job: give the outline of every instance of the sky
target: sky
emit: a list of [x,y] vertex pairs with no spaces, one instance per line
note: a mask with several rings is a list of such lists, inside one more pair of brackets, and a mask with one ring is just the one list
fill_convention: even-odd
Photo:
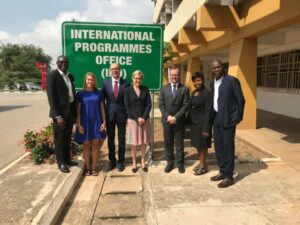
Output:
[[61,37],[61,24],[65,21],[69,21],[73,20],[77,21],[100,22],[134,23],[143,24],[152,24],[154,4],[151,0],[41,0],[0,0],[0,43],[5,43],[32,44],[42,48],[46,54],[50,55],[53,59],[52,64],[56,59],[62,52]]

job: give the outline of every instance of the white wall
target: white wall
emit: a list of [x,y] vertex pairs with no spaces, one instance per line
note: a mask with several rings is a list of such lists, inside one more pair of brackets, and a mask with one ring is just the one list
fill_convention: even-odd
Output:
[[260,109],[287,116],[300,119],[300,96],[299,94],[295,94],[281,93],[268,91],[261,88],[257,88],[257,108]]

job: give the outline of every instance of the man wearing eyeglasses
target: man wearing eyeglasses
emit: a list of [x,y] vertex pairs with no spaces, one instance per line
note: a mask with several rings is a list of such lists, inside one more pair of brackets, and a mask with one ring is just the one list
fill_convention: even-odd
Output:
[[78,164],[77,162],[71,161],[70,150],[71,136],[73,124],[75,123],[75,115],[76,109],[75,102],[75,98],[74,77],[68,71],[69,61],[67,57],[62,55],[57,58],[57,69],[51,71],[47,77],[46,83],[47,87],[47,93],[50,110],[49,116],[53,119],[54,142],[55,152],[59,170],[64,173],[69,173],[70,171],[67,165],[74,166]]
[[[109,163],[107,171],[111,171],[117,166],[119,172],[122,172],[125,168],[125,139],[126,129],[127,115],[125,106],[124,101],[124,91],[130,84],[124,79],[120,77],[120,66],[116,63],[112,63],[110,66],[110,70],[111,76],[103,81],[101,90],[103,98],[105,102],[108,143],[109,155]],[[116,159],[115,152],[115,130],[117,126],[118,132],[118,159]]]

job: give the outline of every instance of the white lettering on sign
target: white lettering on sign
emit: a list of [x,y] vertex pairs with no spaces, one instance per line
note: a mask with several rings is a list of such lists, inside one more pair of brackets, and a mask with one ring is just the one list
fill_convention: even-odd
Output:
[[153,35],[153,32],[131,31],[121,31],[101,30],[97,30],[77,29],[71,29],[71,38],[74,39],[87,39],[108,40],[126,40],[147,41],[155,41],[155,39]]
[[149,44],[142,44],[112,43],[98,43],[90,42],[92,43],[82,42],[75,42],[75,51],[77,52],[81,51],[82,52],[98,52],[125,53],[132,53],[151,54],[152,52],[152,46]]
[[130,56],[105,56],[97,55],[95,61],[96,59],[96,63],[100,65],[109,65],[115,63],[119,64],[120,65],[132,65],[132,57]]

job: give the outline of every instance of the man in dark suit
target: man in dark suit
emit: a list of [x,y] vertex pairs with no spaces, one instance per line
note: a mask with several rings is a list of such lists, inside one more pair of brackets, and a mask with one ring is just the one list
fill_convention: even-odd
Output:
[[185,118],[185,114],[188,108],[189,100],[189,91],[184,85],[180,83],[180,73],[179,69],[175,65],[169,69],[170,75],[170,83],[162,87],[159,98],[159,107],[162,114],[162,120],[164,137],[165,145],[165,152],[167,161],[167,165],[164,172],[168,173],[171,172],[174,167],[174,142],[175,140],[176,152],[176,158],[177,162],[178,170],[181,174],[185,172],[184,163],[184,147],[183,142],[184,132]]
[[[127,115],[124,103],[124,92],[125,88],[129,86],[128,82],[122,78],[120,78],[120,69],[118,64],[114,63],[110,67],[111,78],[104,80],[102,86],[102,95],[105,102],[106,115],[107,131],[108,138],[109,158],[110,162],[107,170],[110,171],[114,169],[117,165],[120,172],[125,169],[125,141],[126,125]],[[118,161],[116,160],[115,151],[115,129],[116,125],[118,129],[118,140],[119,146],[118,157]]]
[[235,136],[236,126],[243,118],[243,116],[245,101],[239,80],[236,78],[225,73],[224,70],[223,63],[219,60],[212,61],[212,72],[215,78],[211,84],[211,90],[213,101],[213,120],[214,140],[215,150],[219,168],[219,174],[210,178],[213,181],[223,181],[217,185],[220,188],[225,188],[234,184],[233,176],[235,152]]
[[78,164],[77,162],[71,161],[70,150],[71,136],[73,125],[75,122],[75,114],[76,110],[75,101],[74,96],[75,98],[74,78],[68,71],[69,59],[65,56],[58,56],[56,64],[57,62],[58,69],[50,71],[46,81],[47,87],[47,92],[48,100],[50,108],[50,112],[49,116],[53,119],[54,143],[56,158],[58,163],[58,167],[60,171],[66,173],[70,172],[67,165],[73,166]]

